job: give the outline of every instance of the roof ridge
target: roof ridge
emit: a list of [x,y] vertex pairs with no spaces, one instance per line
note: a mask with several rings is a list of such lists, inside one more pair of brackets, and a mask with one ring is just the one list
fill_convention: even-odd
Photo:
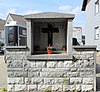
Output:
[[23,17],[25,16],[13,13],[9,13],[9,15],[19,16]]

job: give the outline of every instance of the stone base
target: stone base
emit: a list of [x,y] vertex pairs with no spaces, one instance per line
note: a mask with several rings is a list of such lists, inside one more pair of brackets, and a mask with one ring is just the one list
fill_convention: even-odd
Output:
[[[7,65],[8,79],[7,77],[8,85],[8,92],[47,92],[44,90],[49,90],[52,92],[74,92],[75,90],[79,92],[94,92],[95,90],[95,52],[93,51],[74,51],[74,58],[69,60],[70,59],[66,59],[58,60],[60,59],[48,60],[31,60],[33,59],[28,60],[26,57],[25,53],[19,54],[18,53],[6,55],[7,59]],[[21,53],[20,51],[19,53]]]

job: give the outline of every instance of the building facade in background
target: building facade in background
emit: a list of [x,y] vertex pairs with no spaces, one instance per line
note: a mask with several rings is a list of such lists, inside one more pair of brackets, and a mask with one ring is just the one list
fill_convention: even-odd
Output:
[[6,39],[5,40],[6,44],[4,45],[9,46],[7,45],[13,46],[11,45],[18,46],[22,46],[26,44],[27,37],[25,36],[27,36],[26,27],[26,19],[25,21],[24,16],[19,15],[15,14],[9,14],[6,20],[5,29],[5,33]]
[[86,45],[97,45],[97,50],[100,50],[100,0],[84,0],[83,2],[82,11],[86,11]]
[[82,27],[74,27],[73,30],[73,38],[76,39],[77,39],[77,43],[80,45],[84,45],[85,43],[85,39],[82,34]]
[[0,43],[3,43],[4,45],[4,30],[5,20],[0,19]]

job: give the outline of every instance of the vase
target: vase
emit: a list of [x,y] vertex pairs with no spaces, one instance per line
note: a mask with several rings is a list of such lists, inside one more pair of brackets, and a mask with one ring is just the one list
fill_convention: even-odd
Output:
[[48,55],[49,54],[52,54],[52,50],[47,50]]

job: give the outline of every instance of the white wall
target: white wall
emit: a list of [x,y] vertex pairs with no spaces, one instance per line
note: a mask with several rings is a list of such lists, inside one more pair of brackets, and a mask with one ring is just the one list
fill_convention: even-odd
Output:
[[73,38],[76,38],[79,44],[82,45],[83,44],[82,41],[82,28],[80,27],[78,28],[74,27],[73,30]]
[[[100,35],[99,35],[99,40],[95,40],[95,27],[99,26],[99,28],[100,28],[100,6],[99,6],[99,13],[98,14],[95,14],[95,2],[96,2],[96,0],[91,0],[88,4],[86,8],[86,45],[97,45],[97,50],[100,50]],[[100,0],[99,0],[99,5],[100,5]],[[100,34],[100,31],[99,31]],[[99,29],[100,30],[100,29]]]

